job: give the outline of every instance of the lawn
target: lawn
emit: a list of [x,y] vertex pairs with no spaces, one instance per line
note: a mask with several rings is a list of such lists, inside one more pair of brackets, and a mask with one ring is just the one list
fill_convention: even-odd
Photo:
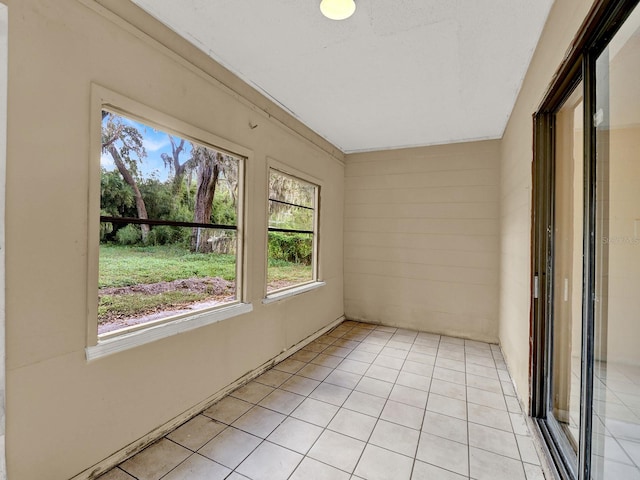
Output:
[[[188,249],[175,246],[127,246],[104,244],[100,246],[99,273],[99,304],[98,309],[99,333],[137,323],[134,319],[151,314],[169,314],[177,309],[184,308],[196,302],[211,301],[227,301],[235,296],[236,260],[234,255],[191,253]],[[269,291],[311,280],[311,266],[279,261],[271,261],[268,269]]]
[[122,287],[136,285],[163,282],[196,277],[219,277],[229,281],[236,280],[235,255],[191,253],[188,249],[173,245],[165,246],[136,246],[100,245],[99,278],[99,288],[112,287]]

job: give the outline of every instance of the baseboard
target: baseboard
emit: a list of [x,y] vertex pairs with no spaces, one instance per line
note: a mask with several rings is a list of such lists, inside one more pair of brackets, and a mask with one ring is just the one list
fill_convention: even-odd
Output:
[[93,480],[141,451],[148,446],[166,435],[187,421],[196,416],[239,387],[249,382],[275,365],[293,354],[340,324],[344,321],[346,317],[342,316],[332,322],[253,370],[249,372],[201,402],[132,443],[75,476],[71,480]]

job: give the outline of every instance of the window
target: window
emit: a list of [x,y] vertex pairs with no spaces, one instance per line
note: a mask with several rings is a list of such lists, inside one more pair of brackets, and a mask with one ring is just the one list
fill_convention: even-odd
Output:
[[269,203],[267,289],[267,294],[273,293],[316,281],[317,277],[317,210],[319,187],[313,184],[271,168],[269,174]]
[[196,137],[190,132],[183,133],[157,126],[111,107],[103,106],[101,116],[100,205],[97,330],[99,340],[104,340],[214,309],[239,303],[241,288],[241,243],[239,231],[242,197],[243,158]]

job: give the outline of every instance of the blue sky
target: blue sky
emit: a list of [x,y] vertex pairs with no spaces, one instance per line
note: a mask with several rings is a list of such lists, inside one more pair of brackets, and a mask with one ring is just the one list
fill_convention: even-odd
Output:
[[[169,169],[165,166],[161,156],[163,152],[171,156],[172,151],[170,141],[167,133],[155,129],[146,125],[124,117],[121,117],[127,125],[135,126],[143,137],[143,142],[147,155],[139,164],[139,172],[145,179],[155,175],[161,181],[166,181],[170,174]],[[108,153],[102,153],[101,158],[101,166],[109,171],[115,170],[116,168],[112,158]],[[184,149],[180,156],[181,163],[187,160],[190,155],[191,144],[187,141],[184,146]],[[179,142],[179,137],[173,136],[173,138]]]

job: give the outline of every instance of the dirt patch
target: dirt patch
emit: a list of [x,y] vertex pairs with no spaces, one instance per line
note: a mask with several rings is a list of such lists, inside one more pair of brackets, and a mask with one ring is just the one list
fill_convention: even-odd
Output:
[[[175,291],[183,291],[204,294],[206,298],[191,302],[176,302],[142,310],[137,316],[133,317],[116,312],[109,312],[99,317],[98,333],[101,334],[144,323],[150,322],[171,316],[211,307],[231,301],[235,298],[235,282],[216,277],[206,277],[204,278],[193,278],[147,284],[141,284],[124,287],[115,287],[103,288],[99,290],[99,296],[108,295],[124,296],[129,295],[155,295]],[[268,287],[269,292],[275,290],[289,286],[292,282],[284,280],[270,282]]]
[[176,302],[142,310],[137,316],[133,317],[116,312],[109,312],[99,317],[98,333],[100,334],[140,324],[199,309],[206,308],[231,301],[235,298],[235,282],[225,280],[218,277],[206,277],[204,278],[193,278],[147,284],[141,284],[124,287],[115,287],[103,288],[99,290],[99,297],[106,295],[124,296],[129,295],[158,295],[164,293],[176,291],[184,291],[193,293],[206,294],[205,298],[194,302]]
[[216,297],[223,296],[233,295],[235,288],[235,282],[228,281],[218,277],[206,277],[204,278],[197,278],[181,279],[168,282],[162,282],[147,284],[141,284],[123,287],[115,287],[103,288],[99,290],[99,295],[116,295],[137,294],[154,295],[171,291],[187,290],[191,292],[202,293],[206,293]]

